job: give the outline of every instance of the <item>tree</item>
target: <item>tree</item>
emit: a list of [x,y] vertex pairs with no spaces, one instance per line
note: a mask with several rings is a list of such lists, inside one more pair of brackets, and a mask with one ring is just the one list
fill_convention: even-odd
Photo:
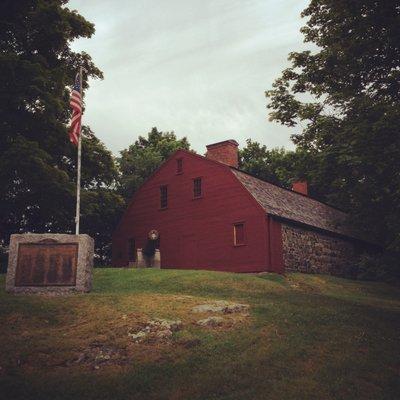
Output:
[[[82,128],[82,152],[81,201],[81,231],[88,234],[95,239],[95,262],[99,265],[106,265],[110,262],[111,256],[111,237],[121,215],[125,205],[123,197],[117,193],[116,188],[118,176],[118,169],[114,158],[110,151],[106,149],[105,145],[94,135],[90,128],[86,126]],[[76,173],[76,163],[71,165],[71,172],[75,181]]]
[[269,149],[264,145],[247,138],[246,145],[239,153],[239,167],[243,170],[259,178],[289,189],[291,188],[294,181],[301,180],[306,180],[309,184],[308,191],[311,196],[322,199],[325,198],[321,192],[321,185],[314,185],[315,178],[314,173],[318,169],[317,164],[318,161],[309,153],[300,148],[291,151],[283,148],[275,148]]
[[124,198],[116,193],[114,189],[101,187],[94,190],[84,190],[82,193],[81,205],[82,211],[81,222],[82,232],[88,233],[95,240],[95,265],[109,265],[111,258],[111,242],[112,234],[117,224],[125,206]]
[[[71,50],[70,43],[80,37],[90,38],[94,33],[94,25],[87,21],[75,11],[68,9],[66,0],[4,0],[0,5],[0,104],[0,187],[0,242],[7,242],[11,233],[28,231],[35,232],[72,232],[74,228],[76,164],[76,148],[68,142],[67,126],[70,116],[68,86],[72,85],[79,66],[83,66],[85,70],[83,88],[88,89],[88,78],[102,78],[102,73],[93,63],[89,55],[85,53],[76,53]],[[111,234],[111,229],[123,204],[122,198],[115,193],[115,183],[118,176],[114,158],[88,127],[83,127],[82,186],[82,229],[96,238],[96,249],[103,259]]]
[[286,169],[286,159],[289,152],[282,148],[279,148],[268,150],[266,146],[247,138],[246,145],[243,149],[239,150],[239,168],[261,179],[266,180],[279,185],[286,186],[291,185],[285,178],[282,173],[282,168]]
[[350,2],[343,0],[312,0],[301,16],[309,18],[302,30],[306,41],[314,44],[316,50],[290,53],[289,58],[291,64],[273,84],[273,88],[266,93],[270,100],[269,106],[271,119],[289,127],[302,123],[304,129],[300,134],[292,136],[294,143],[303,151],[311,155],[316,164],[308,172],[312,179],[312,183],[326,199],[350,211],[354,223],[364,230],[374,234],[387,248],[400,250],[400,118],[400,6],[398,1],[355,0]]
[[155,127],[148,133],[147,138],[141,136],[127,149],[121,151],[121,156],[118,160],[119,166],[121,173],[119,184],[119,191],[125,199],[129,199],[144,181],[173,153],[179,149],[189,149],[190,145],[186,137],[178,140],[174,132],[164,132],[158,131]]
[[306,172],[308,169],[307,164],[308,158],[308,154],[300,151],[290,151],[283,148],[275,148],[269,149],[264,145],[250,139],[247,139],[245,147],[239,151],[239,165],[241,169],[261,179],[269,181],[287,188],[291,187],[293,181],[307,178]]

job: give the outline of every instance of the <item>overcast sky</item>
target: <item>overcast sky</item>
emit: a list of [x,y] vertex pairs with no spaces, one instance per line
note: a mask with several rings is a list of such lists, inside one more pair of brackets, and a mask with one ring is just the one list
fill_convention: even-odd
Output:
[[193,148],[203,154],[207,144],[227,139],[236,139],[242,147],[248,137],[270,147],[281,146],[291,148],[290,135],[295,131],[268,121],[264,91],[270,88],[274,80],[288,64],[287,57],[289,52],[306,48],[299,30],[306,23],[299,16],[309,1],[301,0],[76,0],[71,0],[68,7],[74,9],[95,25],[97,33],[90,39],[77,40],[73,45],[74,50],[88,52],[106,77],[103,81],[92,81],[86,96],[86,111],[83,123],[90,125],[96,134],[115,154],[135,141],[139,135],[144,135],[154,126],[163,131],[175,131],[178,137],[187,136]]

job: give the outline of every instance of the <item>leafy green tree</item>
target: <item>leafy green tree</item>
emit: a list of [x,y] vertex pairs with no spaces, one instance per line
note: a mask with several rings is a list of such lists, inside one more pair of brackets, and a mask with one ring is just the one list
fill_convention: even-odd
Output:
[[245,147],[239,151],[239,167],[243,170],[257,177],[285,187],[289,188],[294,180],[300,179],[304,178],[304,169],[295,158],[301,158],[294,151],[290,151],[283,148],[275,148],[269,149],[264,145],[250,139],[247,139]]
[[282,168],[288,153],[289,152],[282,148],[268,150],[266,146],[247,138],[245,147],[239,150],[239,168],[261,179],[285,186],[290,185],[281,174]]
[[[86,126],[82,128],[82,168],[81,185],[82,189],[81,194],[81,231],[90,235],[95,241],[95,261],[97,265],[106,265],[110,262],[111,254],[111,240],[112,234],[125,206],[125,202],[122,196],[118,194],[116,188],[118,177],[118,171],[115,159],[111,153],[105,146],[93,133],[90,128]],[[76,162],[71,165],[71,172],[75,182],[76,174]]]
[[111,242],[112,234],[116,226],[125,206],[124,198],[116,193],[114,189],[105,187],[90,190],[85,190],[82,192],[81,205],[83,212],[81,218],[81,230],[94,238],[95,244],[95,265],[109,265],[111,257]]
[[126,149],[121,151],[121,156],[118,161],[121,174],[120,181],[119,192],[123,195],[125,199],[129,199],[139,187],[160,165],[164,161],[173,153],[179,149],[189,149],[190,145],[186,137],[179,139],[178,140],[174,132],[164,132],[158,131],[155,127],[148,133],[147,138],[142,136]]
[[[0,241],[6,243],[11,233],[28,231],[35,232],[70,232],[74,230],[76,163],[76,147],[70,144],[66,128],[70,117],[69,90],[79,66],[83,66],[85,70],[83,88],[88,89],[88,78],[102,78],[102,73],[93,63],[89,54],[72,52],[70,45],[72,41],[81,37],[90,38],[94,33],[94,26],[75,11],[68,9],[66,0],[5,0],[0,3],[0,182]],[[110,229],[123,199],[115,193],[116,165],[112,155],[88,128],[83,127],[82,187],[82,230],[100,239],[97,248],[105,248],[105,237],[111,235]],[[103,208],[104,218],[98,216],[95,222],[96,207]]]
[[[247,138],[246,145],[239,153],[239,165],[241,169],[259,178],[276,184],[289,189],[291,188],[294,181],[306,179],[309,183],[314,181],[313,171],[316,169],[316,164],[317,160],[309,153],[299,148],[293,151],[282,148],[275,148],[269,149],[264,145]],[[320,187],[311,184],[309,187],[309,192],[313,197],[322,198]]]
[[290,127],[300,124],[304,127],[301,133],[292,137],[299,149],[310,154],[315,163],[308,172],[312,179],[312,183],[326,199],[350,211],[355,223],[361,228],[374,234],[387,248],[400,250],[400,35],[400,6],[397,0],[374,1],[370,0],[311,0],[309,5],[301,14],[308,19],[302,30],[306,41],[313,44],[313,50],[289,53],[290,65],[274,83],[273,88],[266,93],[270,100],[270,119]]

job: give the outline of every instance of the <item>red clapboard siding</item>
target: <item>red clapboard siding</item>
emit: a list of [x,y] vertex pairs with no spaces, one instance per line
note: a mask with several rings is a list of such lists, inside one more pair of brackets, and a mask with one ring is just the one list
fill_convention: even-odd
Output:
[[[128,262],[128,241],[134,239],[137,248],[143,247],[147,239],[147,234],[152,228],[160,232],[161,268],[202,269],[242,272],[254,272],[272,270],[269,252],[269,230],[265,213],[233,174],[229,167],[185,151],[178,151],[157,170],[155,174],[136,192],[113,236],[113,266],[126,266]],[[236,223],[244,223],[244,244],[235,246],[233,228]],[[168,208],[160,210],[160,188],[163,184],[168,186]],[[201,178],[202,194],[200,198],[193,199],[193,182],[194,178]],[[177,159],[182,159],[182,172],[177,174]]]

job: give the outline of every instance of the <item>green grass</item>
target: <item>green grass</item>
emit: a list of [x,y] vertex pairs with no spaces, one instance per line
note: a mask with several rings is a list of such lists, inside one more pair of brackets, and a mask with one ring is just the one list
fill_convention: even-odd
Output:
[[[198,271],[101,269],[95,271],[93,291],[89,294],[77,294],[65,296],[13,295],[0,291],[0,333],[2,341],[0,355],[0,399],[175,399],[208,400],[277,399],[281,400],[340,399],[399,399],[399,371],[400,293],[398,288],[381,283],[359,282],[319,275],[290,274],[285,277],[272,274],[249,275]],[[251,304],[250,317],[230,326],[214,329],[198,327],[193,323],[200,317],[190,312],[191,307],[212,299],[224,299]],[[152,317],[179,318],[184,322],[184,329],[174,335],[172,342],[136,344],[130,341],[126,333]],[[71,362],[91,346],[112,347],[119,355],[115,360],[96,369],[89,363]],[[189,347],[184,344],[195,338],[199,344]],[[4,288],[4,275],[0,283]]]

